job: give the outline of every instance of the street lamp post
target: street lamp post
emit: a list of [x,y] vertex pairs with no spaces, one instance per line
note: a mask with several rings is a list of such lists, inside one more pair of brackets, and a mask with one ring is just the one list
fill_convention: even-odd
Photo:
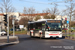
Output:
[[0,37],[1,35],[1,21],[0,23]]
[[15,23],[14,25],[15,21],[13,18],[13,36],[15,36]]
[[7,41],[9,44],[9,17],[7,13]]
[[17,16],[13,16],[13,22],[12,20],[13,28],[13,38],[15,35],[15,17]]

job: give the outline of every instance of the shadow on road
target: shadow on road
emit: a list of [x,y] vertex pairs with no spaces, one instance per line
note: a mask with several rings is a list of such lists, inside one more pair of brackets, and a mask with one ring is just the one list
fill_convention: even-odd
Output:
[[0,46],[0,49],[1,50],[1,48],[3,48],[15,45],[16,44],[8,44],[10,45],[6,45]]
[[38,37],[27,37],[19,38],[20,43],[21,42],[29,40],[56,40],[65,39],[65,36],[61,37],[63,38],[41,38],[41,39]]
[[[45,40],[43,41],[48,40],[58,40],[65,39],[65,36],[64,36],[61,38],[55,38],[57,39],[53,38],[41,38],[41,39],[38,37],[29,37],[31,36],[25,37],[26,36],[22,37],[23,36],[19,37],[19,42],[21,43],[25,41],[37,40]],[[6,47],[14,45],[12,44],[8,45],[7,45],[0,47],[0,49]]]

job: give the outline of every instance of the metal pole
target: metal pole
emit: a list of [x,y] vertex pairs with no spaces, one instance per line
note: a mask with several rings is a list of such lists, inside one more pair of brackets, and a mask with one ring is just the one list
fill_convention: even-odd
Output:
[[9,44],[9,17],[7,13],[7,28],[8,26],[7,31],[7,41]]
[[[68,23],[69,27],[69,31],[68,36],[69,34],[70,35],[70,26]],[[70,40],[70,36],[69,36],[69,38]]]
[[14,25],[15,21],[13,18],[13,38],[15,35],[15,23]]
[[1,22],[0,24],[0,37],[1,35]]
[[66,23],[65,25],[65,38],[66,36]]
[[75,38],[75,31],[74,33],[74,40]]
[[14,21],[14,37],[15,35],[15,19]]
[[68,37],[69,39],[69,23],[68,25],[67,31]]

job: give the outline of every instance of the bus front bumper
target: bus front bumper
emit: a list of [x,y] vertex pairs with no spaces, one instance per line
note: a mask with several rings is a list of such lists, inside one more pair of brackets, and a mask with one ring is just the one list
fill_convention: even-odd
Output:
[[57,35],[59,36],[45,36],[45,38],[62,38],[62,35]]

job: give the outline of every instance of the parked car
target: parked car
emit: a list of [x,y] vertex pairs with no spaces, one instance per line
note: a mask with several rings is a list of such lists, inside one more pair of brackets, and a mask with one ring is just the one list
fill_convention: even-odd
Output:
[[1,31],[0,34],[0,36],[3,36],[7,34],[6,31]]

